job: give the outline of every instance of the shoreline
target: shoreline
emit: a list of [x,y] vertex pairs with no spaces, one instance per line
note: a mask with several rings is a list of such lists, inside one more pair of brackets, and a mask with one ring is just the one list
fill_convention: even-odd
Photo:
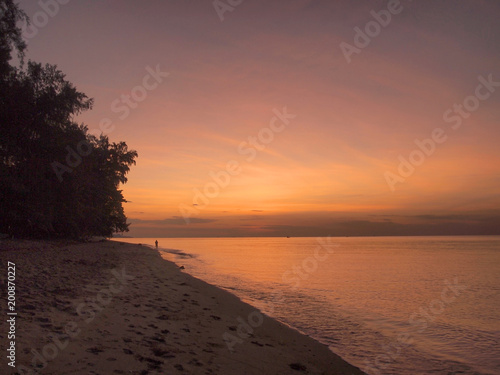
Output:
[[[0,241],[0,260],[2,264],[2,289],[6,288],[7,262],[16,263],[16,307],[18,314],[16,325],[16,369],[9,368],[6,357],[1,365],[8,373],[77,374],[342,374],[356,375],[365,373],[340,358],[325,345],[266,315],[229,292],[182,272],[176,264],[163,258],[158,250],[144,246],[114,241],[78,244],[67,242],[17,241]],[[0,342],[5,351],[8,342],[6,326],[0,333]]]

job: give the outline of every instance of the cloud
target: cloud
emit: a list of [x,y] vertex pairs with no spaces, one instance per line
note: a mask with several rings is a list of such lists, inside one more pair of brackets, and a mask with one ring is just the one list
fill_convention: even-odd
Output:
[[[130,221],[133,224],[141,224],[157,226],[164,224],[171,225],[186,225],[186,222],[183,217],[179,216],[173,216],[173,217],[160,220],[149,220],[135,219],[131,218]],[[189,220],[190,224],[205,224],[212,223],[218,221],[215,219],[190,218]]]

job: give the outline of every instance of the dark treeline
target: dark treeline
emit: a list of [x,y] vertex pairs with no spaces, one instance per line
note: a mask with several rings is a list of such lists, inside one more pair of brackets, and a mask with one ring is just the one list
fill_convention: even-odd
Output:
[[[137,152],[128,150],[126,142],[113,143],[105,136],[96,137],[88,134],[87,127],[74,121],[76,115],[92,108],[92,100],[75,88],[55,66],[38,64],[30,61],[24,65],[25,43],[21,35],[21,29],[16,25],[21,21],[28,21],[27,16],[10,0],[0,0],[0,233],[24,237],[67,237],[83,239],[93,236],[109,237],[115,232],[127,231],[128,227],[122,204],[125,200],[119,186],[127,181],[126,175],[137,156]],[[12,66],[11,59],[13,53],[17,53],[20,62],[19,66]]]

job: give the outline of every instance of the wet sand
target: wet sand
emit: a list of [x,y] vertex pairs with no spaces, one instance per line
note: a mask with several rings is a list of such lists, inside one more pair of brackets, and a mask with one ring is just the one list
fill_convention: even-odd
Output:
[[[14,262],[16,269],[15,369],[9,366],[10,360],[3,356],[0,373],[19,374],[172,374],[344,374],[355,375],[363,373],[334,354],[324,345],[262,314],[253,307],[227,292],[184,273],[178,266],[161,258],[158,252],[145,246],[113,242],[104,242],[81,244],[62,242],[4,241],[0,242],[1,279],[2,296],[7,292],[7,262]],[[5,310],[0,337],[1,346],[5,354],[11,341],[7,337],[9,330],[6,303],[1,306]]]

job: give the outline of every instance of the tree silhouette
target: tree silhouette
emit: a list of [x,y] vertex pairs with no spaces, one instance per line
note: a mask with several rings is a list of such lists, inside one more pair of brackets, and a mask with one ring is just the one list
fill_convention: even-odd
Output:
[[91,236],[110,236],[117,231],[127,231],[128,227],[122,204],[125,200],[119,187],[127,181],[126,175],[135,161],[137,151],[129,151],[125,142],[111,143],[107,137],[102,135],[98,138],[89,134],[86,126],[77,124],[74,120],[76,115],[92,108],[93,100],[77,90],[54,65],[43,65],[29,61],[26,68],[10,66],[11,52],[16,49],[22,62],[26,46],[15,23],[27,17],[11,0],[0,0],[0,204],[0,232],[18,236],[87,238]]

